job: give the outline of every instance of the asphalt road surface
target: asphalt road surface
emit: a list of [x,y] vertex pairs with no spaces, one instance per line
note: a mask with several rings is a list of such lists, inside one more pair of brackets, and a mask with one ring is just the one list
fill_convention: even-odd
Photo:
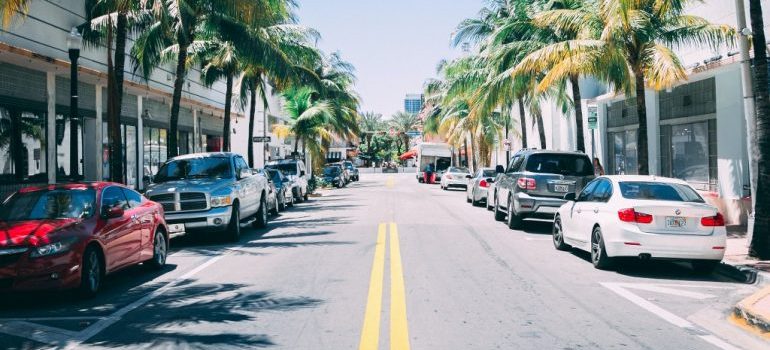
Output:
[[491,211],[466,204],[464,191],[441,191],[437,185],[418,184],[413,174],[363,174],[361,181],[342,189],[330,190],[273,218],[267,230],[248,230],[239,243],[223,243],[216,237],[185,237],[172,241],[173,252],[164,271],[150,272],[140,266],[109,276],[101,295],[86,301],[62,292],[1,296],[0,301],[0,349],[66,348],[207,349],[246,348],[321,349],[770,349],[770,344],[727,321],[733,304],[758,288],[720,275],[696,276],[685,263],[624,261],[618,271],[598,271],[589,263],[587,253],[555,251],[550,240],[549,222],[527,222],[523,231],[513,231],[493,219]]

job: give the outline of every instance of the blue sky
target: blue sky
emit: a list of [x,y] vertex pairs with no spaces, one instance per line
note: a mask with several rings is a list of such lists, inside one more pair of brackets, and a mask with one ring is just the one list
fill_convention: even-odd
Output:
[[298,13],[301,24],[317,29],[323,35],[318,47],[328,52],[341,51],[343,58],[356,65],[358,80],[356,88],[363,98],[362,110],[375,111],[388,117],[397,111],[403,110],[403,100],[406,93],[420,93],[425,79],[435,76],[435,67],[440,59],[457,57],[461,50],[450,47],[450,35],[462,19],[476,15],[484,0],[397,0],[383,1],[361,0],[298,0],[300,6]]

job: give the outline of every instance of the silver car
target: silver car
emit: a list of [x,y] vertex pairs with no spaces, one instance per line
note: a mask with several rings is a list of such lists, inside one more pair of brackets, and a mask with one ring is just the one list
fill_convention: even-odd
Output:
[[494,179],[497,174],[494,168],[483,168],[476,172],[476,173],[472,178],[468,179],[468,183],[466,191],[467,197],[467,202],[471,203],[475,206],[480,206],[483,202],[487,202],[488,195],[487,192],[489,186],[494,183]]
[[456,167],[450,166],[442,176],[441,175],[440,186],[443,190],[447,190],[451,187],[457,187],[461,188],[466,189],[468,184],[468,179],[472,176],[468,168],[462,167]]

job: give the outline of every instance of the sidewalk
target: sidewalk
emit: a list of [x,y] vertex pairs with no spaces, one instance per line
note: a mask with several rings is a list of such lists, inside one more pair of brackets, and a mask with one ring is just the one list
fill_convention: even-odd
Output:
[[734,309],[734,315],[738,322],[752,327],[758,333],[764,337],[770,337],[770,261],[762,261],[750,258],[748,255],[748,245],[749,243],[744,230],[733,227],[728,227],[728,237],[725,255],[723,262],[740,270],[753,269],[758,270],[758,283],[763,287],[757,292],[739,302]]

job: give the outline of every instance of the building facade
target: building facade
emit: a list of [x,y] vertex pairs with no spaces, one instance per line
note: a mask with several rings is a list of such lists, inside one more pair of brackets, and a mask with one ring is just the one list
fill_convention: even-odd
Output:
[[407,94],[404,100],[404,109],[406,113],[419,114],[422,109],[424,101],[424,94]]

